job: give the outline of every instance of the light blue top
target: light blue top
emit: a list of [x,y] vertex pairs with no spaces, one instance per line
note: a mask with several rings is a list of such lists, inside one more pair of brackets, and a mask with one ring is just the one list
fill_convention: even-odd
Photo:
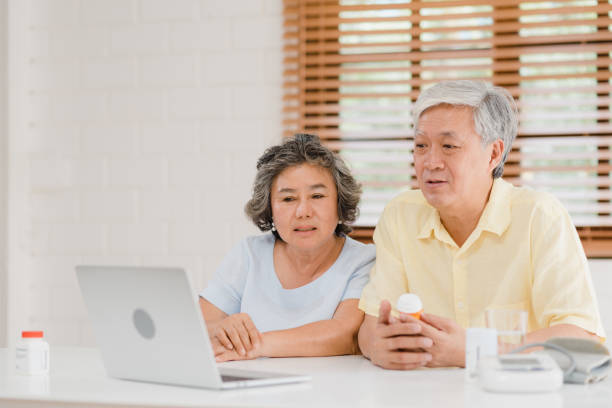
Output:
[[293,289],[284,289],[275,272],[273,260],[273,251],[275,238],[272,232],[264,235],[248,237],[235,246],[225,258],[206,288],[199,295],[204,298],[229,315],[241,312],[249,315],[260,332],[293,328],[317,321],[331,319],[339,303],[346,299],[358,299],[369,278],[369,273],[375,259],[375,245],[366,245],[347,237],[340,254],[332,266],[315,280],[303,286]]

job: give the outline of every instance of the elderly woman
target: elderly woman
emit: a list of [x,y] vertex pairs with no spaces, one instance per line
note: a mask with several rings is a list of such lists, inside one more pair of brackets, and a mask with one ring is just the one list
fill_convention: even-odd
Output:
[[279,145],[267,149],[258,161],[252,197],[244,210],[261,231],[272,232],[244,239],[227,256],[206,289],[200,295],[200,306],[208,327],[218,361],[256,358],[260,357],[321,356],[357,353],[356,335],[363,318],[363,312],[358,309],[357,304],[375,257],[375,247],[358,242],[345,235],[352,230],[349,226],[356,218],[361,189],[342,160],[321,144],[316,136],[299,134]]
[[[367,313],[359,333],[359,344],[364,355],[379,366],[395,369],[408,369],[424,366],[464,366],[465,327],[483,327],[485,309],[517,309],[529,312],[527,342],[543,341],[553,336],[605,337],[585,255],[575,229],[567,212],[555,198],[547,194],[513,186],[501,178],[504,163],[517,132],[518,122],[514,101],[505,89],[474,81],[450,81],[437,84],[421,93],[414,108],[415,139],[414,162],[419,189],[400,194],[387,205],[374,233],[377,255],[370,282],[364,289],[359,307]],[[391,313],[391,306],[403,292],[413,292],[421,296],[425,312],[421,321]]]

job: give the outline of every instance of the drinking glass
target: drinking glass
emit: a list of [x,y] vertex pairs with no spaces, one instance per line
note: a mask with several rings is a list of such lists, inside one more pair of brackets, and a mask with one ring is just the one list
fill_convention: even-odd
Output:
[[497,330],[498,349],[498,354],[505,354],[522,345],[525,340],[527,325],[527,312],[523,310],[513,309],[487,309],[485,312],[485,319],[487,328],[492,328]]

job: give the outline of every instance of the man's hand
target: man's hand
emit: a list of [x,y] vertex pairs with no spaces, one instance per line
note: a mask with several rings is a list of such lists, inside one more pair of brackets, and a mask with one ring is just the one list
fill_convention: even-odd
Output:
[[433,341],[432,346],[424,346],[425,350],[431,354],[432,358],[427,364],[428,367],[445,367],[454,366],[465,367],[465,330],[454,321],[449,319],[431,314],[422,313],[420,324],[422,334]]
[[385,300],[380,303],[379,316],[372,334],[373,337],[371,351],[369,357],[374,364],[387,369],[407,370],[425,366],[432,358],[431,354],[422,351],[423,348],[431,347],[433,344],[432,340],[421,335],[422,328],[416,320],[408,322],[399,320],[391,316],[391,306],[389,302]]
[[261,333],[257,329],[248,314],[244,313],[239,313],[228,316],[217,324],[212,336],[216,340],[229,351],[233,351],[241,356],[246,356],[251,351],[259,346],[262,341]]

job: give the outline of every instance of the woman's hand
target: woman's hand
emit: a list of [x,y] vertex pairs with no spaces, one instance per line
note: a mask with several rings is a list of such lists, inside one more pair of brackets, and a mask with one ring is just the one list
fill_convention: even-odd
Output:
[[212,337],[218,341],[227,351],[231,351],[240,356],[245,357],[260,345],[262,341],[261,333],[257,329],[248,314],[244,313],[239,313],[228,316],[216,324]]
[[239,354],[235,349],[228,349],[219,343],[219,341],[215,338],[212,342],[213,349],[215,354],[215,358],[217,362],[221,362],[243,360],[254,359],[263,356],[262,351],[262,344],[261,342],[243,355]]

